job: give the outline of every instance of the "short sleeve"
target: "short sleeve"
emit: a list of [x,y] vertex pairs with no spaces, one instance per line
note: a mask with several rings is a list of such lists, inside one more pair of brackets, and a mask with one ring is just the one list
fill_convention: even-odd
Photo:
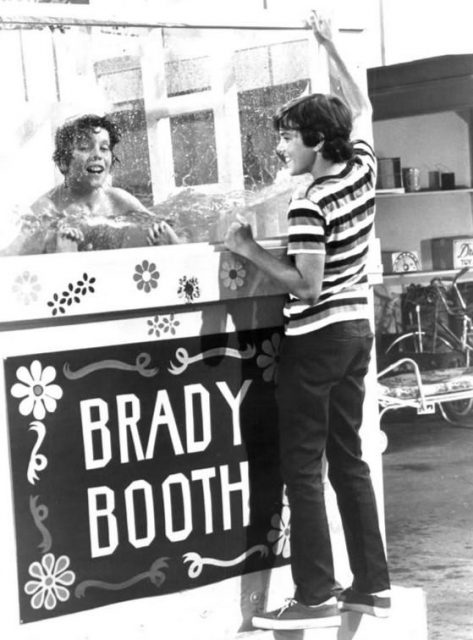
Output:
[[355,155],[359,158],[362,163],[363,164],[368,166],[372,172],[376,175],[377,169],[377,163],[375,153],[373,149],[370,144],[363,140],[356,140],[352,142]]
[[288,255],[293,255],[302,253],[325,254],[326,230],[326,226],[325,219],[318,205],[306,198],[292,200],[290,204],[288,214],[288,246],[287,251]]

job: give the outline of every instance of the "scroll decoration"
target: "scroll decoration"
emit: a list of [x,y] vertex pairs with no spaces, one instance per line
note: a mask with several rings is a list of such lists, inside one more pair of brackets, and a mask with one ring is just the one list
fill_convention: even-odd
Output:
[[27,471],[27,477],[29,482],[34,485],[39,479],[38,472],[43,471],[46,467],[48,463],[47,457],[44,455],[39,453],[39,450],[46,436],[46,428],[43,422],[37,421],[30,422],[30,430],[37,432],[37,439],[30,456]]
[[163,557],[154,561],[149,570],[138,574],[125,581],[118,583],[111,583],[94,579],[85,580],[78,584],[75,589],[75,595],[78,599],[84,597],[86,590],[93,587],[100,589],[115,591],[126,589],[144,580],[148,579],[158,588],[162,586],[166,579],[166,575],[164,569],[168,568],[168,557]]
[[260,553],[261,557],[266,557],[269,552],[267,545],[255,545],[234,559],[228,560],[223,560],[207,557],[203,557],[199,554],[195,552],[188,552],[183,555],[183,563],[190,563],[188,569],[188,576],[194,579],[198,577],[202,572],[204,565],[208,565],[220,567],[227,567],[234,566],[241,563],[251,555],[256,553]]
[[32,515],[34,523],[42,536],[42,542],[37,546],[41,549],[42,553],[47,553],[52,548],[52,538],[51,534],[47,528],[43,523],[47,518],[49,514],[48,507],[41,504],[37,504],[40,496],[30,496],[29,503],[30,511]]
[[108,359],[89,364],[74,371],[70,367],[69,363],[65,363],[63,367],[63,372],[66,378],[72,380],[76,380],[84,377],[94,372],[105,369],[117,369],[125,371],[134,371],[145,377],[154,377],[159,371],[158,367],[147,368],[151,361],[151,356],[146,353],[140,353],[136,358],[135,364],[131,364],[118,360],[112,359]]
[[226,347],[217,347],[193,356],[190,356],[185,348],[180,347],[176,351],[175,358],[182,364],[178,365],[171,362],[168,371],[174,375],[179,375],[185,371],[189,365],[199,361],[218,356],[225,356],[240,359],[247,359],[252,358],[256,352],[254,345],[247,345],[244,350],[242,350]]

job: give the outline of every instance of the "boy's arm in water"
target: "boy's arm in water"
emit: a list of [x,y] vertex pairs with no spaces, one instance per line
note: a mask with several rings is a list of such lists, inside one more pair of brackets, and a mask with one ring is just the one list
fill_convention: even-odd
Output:
[[[146,238],[148,245],[154,245],[177,244],[181,243],[182,241],[171,226],[163,220],[152,224],[149,228]],[[136,197],[123,189],[114,188],[115,196],[121,199],[120,208],[128,211],[134,211],[146,213],[153,216]]]

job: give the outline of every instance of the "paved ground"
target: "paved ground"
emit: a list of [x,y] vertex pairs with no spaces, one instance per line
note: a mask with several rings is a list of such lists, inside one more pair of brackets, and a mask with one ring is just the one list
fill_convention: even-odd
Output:
[[429,629],[429,640],[473,640],[473,429],[454,428],[440,418],[428,416],[417,417],[412,412],[392,412],[389,422],[384,420],[382,427],[388,437],[389,445],[383,457],[385,490],[387,546],[393,583],[403,586],[420,586],[426,591]]

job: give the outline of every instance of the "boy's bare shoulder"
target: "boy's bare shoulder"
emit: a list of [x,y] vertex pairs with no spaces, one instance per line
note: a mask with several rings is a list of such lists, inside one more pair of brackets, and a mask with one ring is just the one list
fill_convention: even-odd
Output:
[[57,187],[55,187],[42,195],[33,202],[30,206],[31,210],[36,214],[40,214],[56,212],[60,211],[61,205],[61,200],[60,189]]
[[119,208],[121,211],[126,212],[131,210],[147,212],[147,210],[141,202],[134,196],[124,189],[117,187],[110,187],[108,191],[108,195],[114,207]]

